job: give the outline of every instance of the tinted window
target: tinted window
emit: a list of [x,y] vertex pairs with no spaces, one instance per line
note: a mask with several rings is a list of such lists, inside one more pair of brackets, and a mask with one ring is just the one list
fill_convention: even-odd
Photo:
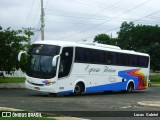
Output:
[[148,64],[149,58],[144,56],[133,55],[129,54],[114,52],[99,50],[94,49],[84,48],[77,47],[76,50],[75,58],[75,62],[89,63],[96,64],[114,65],[124,66],[141,67],[148,67]]
[[123,54],[123,61],[124,59],[123,65],[128,66],[130,66],[130,55],[126,54]]
[[139,66],[137,64],[139,63],[137,62],[138,60],[137,56],[133,55],[131,57],[131,64],[130,65],[134,67]]
[[140,66],[143,67],[148,67],[149,58],[144,56],[141,56],[139,62]]
[[76,53],[75,60],[78,62],[88,62],[89,61],[88,58],[88,50],[85,48],[76,48]]
[[52,66],[52,62],[53,56],[36,55],[35,55],[29,55],[29,59],[27,72],[26,72],[28,76],[32,77],[41,78],[45,78],[47,79],[55,77],[56,73],[56,67],[54,67]]
[[89,61],[87,62],[92,63],[100,63],[101,59],[100,53],[102,53],[98,50],[92,49],[87,49],[86,52],[88,52],[88,59]]
[[86,48],[81,48],[77,47],[76,50],[75,61],[78,62],[91,63],[95,64],[93,63],[98,64],[104,64],[105,62],[104,56],[104,52],[99,50]]
[[101,51],[98,53],[100,56],[99,55],[100,63],[105,64],[105,52],[103,51]]
[[111,64],[112,57],[111,53],[107,52],[105,52],[105,64]]
[[30,51],[29,49],[29,54],[35,54],[48,55],[55,55],[59,54],[60,48],[59,46],[49,45],[35,44],[34,43],[31,47]]

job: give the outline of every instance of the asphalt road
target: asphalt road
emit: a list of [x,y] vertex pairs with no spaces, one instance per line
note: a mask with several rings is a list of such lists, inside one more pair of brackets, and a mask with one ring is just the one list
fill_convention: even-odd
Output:
[[[160,108],[147,107],[143,107],[138,105],[137,102],[144,101],[160,101],[160,87],[151,87],[147,89],[139,91],[133,91],[135,92],[129,94],[118,92],[98,93],[94,93],[84,94],[80,96],[67,96],[69,95],[60,96],[56,97],[48,95],[47,93],[43,93],[35,91],[23,89],[0,89],[0,107],[9,107],[26,110],[29,111],[43,111],[47,113],[53,113],[53,111],[105,111],[160,111]],[[99,112],[95,112],[91,114],[95,114]],[[66,113],[64,112],[64,114],[68,114]]]

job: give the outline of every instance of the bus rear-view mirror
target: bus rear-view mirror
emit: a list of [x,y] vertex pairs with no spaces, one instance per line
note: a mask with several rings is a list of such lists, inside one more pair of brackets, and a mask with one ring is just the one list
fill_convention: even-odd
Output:
[[57,58],[58,59],[60,55],[56,55],[55,57],[54,55],[52,62],[52,66],[56,66],[57,62]]
[[26,53],[24,54],[28,53],[25,51],[21,51],[20,53],[19,51],[18,57],[18,61],[22,60],[21,59],[22,54]]

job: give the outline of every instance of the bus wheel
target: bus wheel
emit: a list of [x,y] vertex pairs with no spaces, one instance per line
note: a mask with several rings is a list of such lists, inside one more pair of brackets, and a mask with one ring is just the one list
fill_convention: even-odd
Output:
[[133,82],[130,82],[128,85],[127,89],[127,93],[131,93],[134,89],[134,85]]
[[84,84],[82,83],[77,83],[74,89],[74,93],[75,95],[79,95],[83,93],[81,92],[84,92]]

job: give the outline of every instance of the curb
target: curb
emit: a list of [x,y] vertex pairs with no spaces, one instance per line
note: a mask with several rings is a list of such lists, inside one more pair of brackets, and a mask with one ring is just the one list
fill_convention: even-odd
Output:
[[154,107],[158,107],[159,109],[160,105],[160,101],[143,101],[136,103],[141,106]]
[[12,108],[6,107],[0,107],[0,111],[22,111],[24,110]]
[[25,83],[0,83],[0,88],[25,88]]

